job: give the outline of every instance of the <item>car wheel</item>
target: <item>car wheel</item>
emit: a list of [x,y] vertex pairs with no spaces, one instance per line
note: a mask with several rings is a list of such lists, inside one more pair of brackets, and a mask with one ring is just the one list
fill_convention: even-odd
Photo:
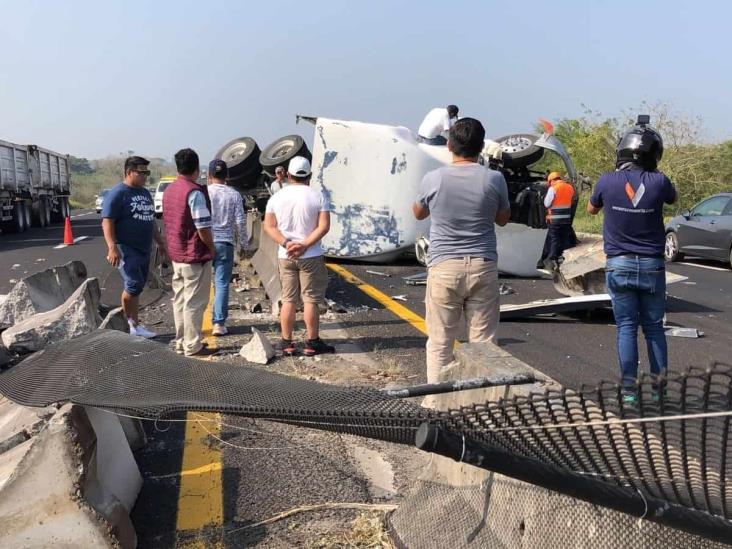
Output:
[[512,134],[494,140],[499,143],[502,151],[502,159],[503,165],[509,168],[518,168],[527,166],[536,162],[541,159],[544,153],[544,149],[534,144],[538,140],[538,136],[530,134]]
[[666,234],[666,237],[664,251],[664,256],[667,262],[672,262],[682,260],[685,255],[679,251],[679,247],[678,238],[675,232],[671,231]]
[[281,165],[286,169],[289,162],[293,157],[302,156],[311,161],[312,156],[303,138],[298,135],[289,135],[276,140],[268,145],[262,152],[259,159],[261,166],[265,172],[274,177],[276,168]]

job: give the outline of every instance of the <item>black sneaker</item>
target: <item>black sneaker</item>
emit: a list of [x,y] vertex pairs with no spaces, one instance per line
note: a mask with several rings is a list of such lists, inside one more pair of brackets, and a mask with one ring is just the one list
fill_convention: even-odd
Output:
[[313,356],[318,354],[333,353],[335,352],[335,347],[324,342],[320,338],[316,338],[318,339],[307,340],[304,347],[303,352],[306,356]]
[[278,350],[282,353],[283,356],[293,356],[296,352],[296,346],[292,340],[282,339],[280,342]]
[[207,345],[203,345],[197,352],[187,355],[184,355],[187,357],[202,358],[211,356],[217,354],[218,350],[209,348]]

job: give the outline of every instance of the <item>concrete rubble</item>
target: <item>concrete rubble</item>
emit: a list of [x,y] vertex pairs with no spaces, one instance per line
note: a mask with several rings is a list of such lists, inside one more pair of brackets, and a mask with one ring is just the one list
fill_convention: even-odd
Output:
[[2,340],[9,351],[21,353],[37,351],[43,348],[48,344],[84,335],[96,329],[102,321],[98,311],[100,294],[99,284],[97,278],[90,278],[85,281],[64,303],[49,311],[36,314],[31,317],[19,322],[2,332]]
[[118,307],[109,311],[100,325],[98,329],[111,329],[124,332],[129,332],[129,326],[124,314],[123,307]]
[[67,404],[58,410],[54,408],[37,410],[20,406],[0,398],[0,437],[4,440],[15,438],[20,442],[0,452],[0,547],[117,547],[132,549],[137,545],[137,540],[129,515],[143,481],[131,452],[126,432],[117,416],[104,411]]
[[78,288],[87,279],[87,269],[82,261],[73,261],[63,265],[47,269],[24,278],[17,282],[0,304],[0,330],[3,330],[36,314],[49,311],[63,304]]
[[272,345],[266,337],[256,328],[251,328],[253,335],[249,342],[244,345],[239,352],[240,356],[244,357],[249,362],[260,364],[267,364],[271,358],[275,356],[275,351]]

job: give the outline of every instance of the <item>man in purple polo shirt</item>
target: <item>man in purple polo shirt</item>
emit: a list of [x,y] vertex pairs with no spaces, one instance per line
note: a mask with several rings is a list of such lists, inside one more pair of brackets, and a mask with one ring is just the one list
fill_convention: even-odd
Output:
[[213,354],[202,342],[202,323],[205,310],[209,300],[211,281],[211,270],[210,263],[216,253],[211,227],[211,206],[206,187],[199,185],[198,180],[200,174],[199,157],[193,149],[183,149],[174,154],[179,177],[166,188],[163,198],[163,217],[169,254],[173,267],[172,285],[174,293],[175,344],[176,352],[190,356],[199,356]]
[[622,395],[625,403],[634,404],[637,399],[638,351],[637,346],[637,328],[641,324],[647,345],[651,373],[655,380],[653,387],[653,398],[658,399],[662,393],[668,360],[667,344],[663,324],[666,301],[665,265],[663,256],[665,239],[662,206],[676,202],[676,191],[669,178],[656,168],[663,154],[663,142],[661,136],[648,125],[649,116],[639,116],[637,125],[626,133],[619,142],[616,152],[616,171],[603,174],[596,184],[587,207],[589,214],[597,214],[604,208],[603,234],[606,262],[606,286],[611,297],[617,328],[617,345],[622,383]]

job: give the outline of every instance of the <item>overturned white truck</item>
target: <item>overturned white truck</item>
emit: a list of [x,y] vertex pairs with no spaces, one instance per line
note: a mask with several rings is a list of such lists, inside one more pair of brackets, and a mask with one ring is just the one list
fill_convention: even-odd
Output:
[[[333,208],[330,231],[322,242],[328,256],[380,263],[390,262],[412,249],[420,236],[428,234],[430,220],[416,221],[411,208],[424,174],[451,161],[451,155],[446,147],[418,143],[414,134],[404,127],[311,117],[297,117],[315,124],[315,132],[312,156],[313,177],[310,185],[321,190],[330,200]],[[493,162],[506,175],[512,207],[511,222],[497,230],[499,258],[498,268],[501,272],[518,276],[538,276],[536,264],[541,255],[546,233],[538,183],[544,180],[545,172],[531,171],[531,165],[537,162],[547,150],[557,154],[564,163],[568,179],[575,184],[576,176],[575,169],[564,147],[552,134],[551,124],[545,123],[545,133],[539,137],[526,134],[517,134],[486,142],[486,152],[493,151],[485,163]]]

